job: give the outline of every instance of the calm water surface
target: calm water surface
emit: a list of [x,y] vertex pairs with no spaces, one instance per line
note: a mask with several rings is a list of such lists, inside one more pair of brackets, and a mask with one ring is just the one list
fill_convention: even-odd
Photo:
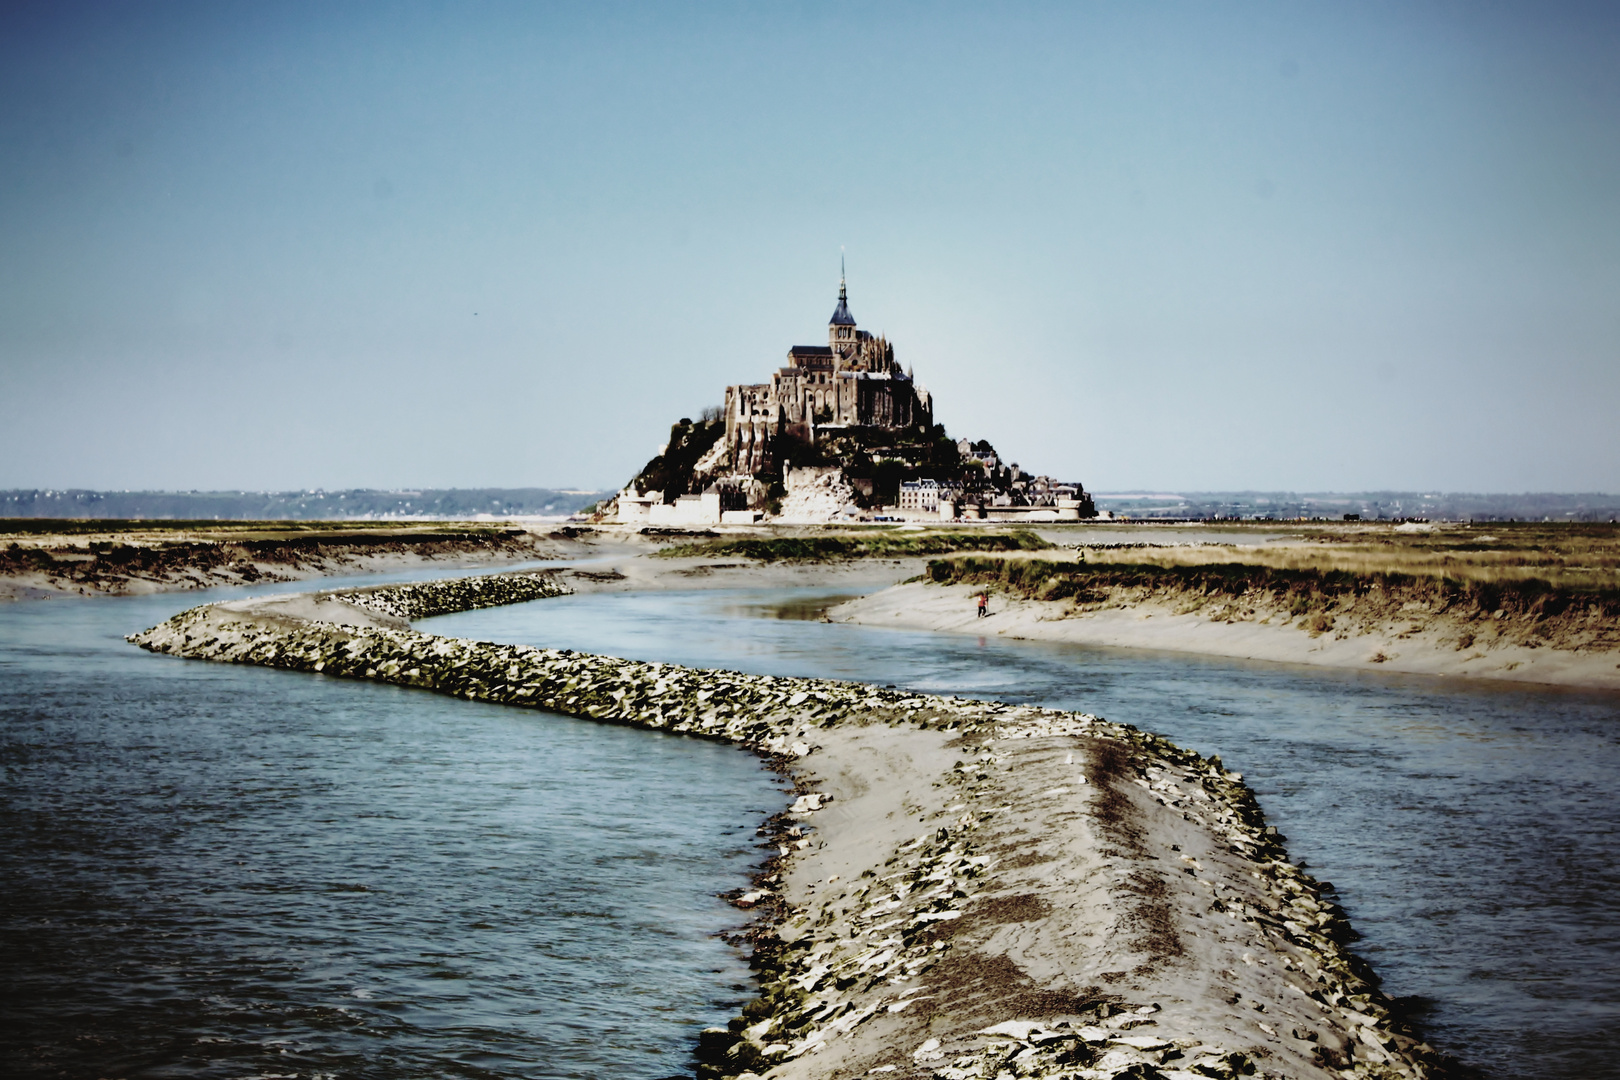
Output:
[[1272,821],[1290,837],[1289,851],[1336,885],[1389,994],[1411,998],[1434,1042],[1493,1077],[1584,1078],[1620,1076],[1620,718],[1620,695],[1484,686],[1448,680],[1207,659],[1181,654],[1095,649],[892,631],[780,618],[815,614],[817,594],[737,591],[571,597],[429,620],[424,630],[767,673],[828,676],[1082,710],[1156,731],[1244,772]]
[[163,596],[0,606],[0,1073],[9,1077],[662,1077],[688,1072],[697,1029],[730,1017],[748,992],[748,968],[717,935],[742,922],[714,893],[747,882],[760,815],[780,809],[784,795],[753,757],[733,748],[355,682],[150,656],[120,639],[198,601],[196,596]]

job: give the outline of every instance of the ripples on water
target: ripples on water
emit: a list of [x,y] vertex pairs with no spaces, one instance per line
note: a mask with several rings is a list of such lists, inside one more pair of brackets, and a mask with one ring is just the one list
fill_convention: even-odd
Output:
[[[753,825],[783,797],[751,757],[726,747],[376,685],[150,656],[120,640],[199,599],[173,596],[0,607],[0,793],[4,1073],[21,1076],[406,1076],[659,1077],[684,1071],[695,1028],[725,1020],[744,993],[747,970],[715,935],[738,921],[712,894],[742,881],[755,858]],[[1157,731],[1243,771],[1296,856],[1335,882],[1390,993],[1429,999],[1428,1030],[1443,1047],[1499,1078],[1620,1076],[1620,913],[1617,908],[1619,697],[1154,654],[916,634],[780,619],[815,614],[823,601],[803,590],[572,597],[429,620],[428,631],[762,672],[830,676],[1081,709]]]
[[169,598],[52,602],[0,607],[0,832],[1,1072],[8,1076],[662,1077],[687,1072],[697,1029],[725,1021],[748,994],[748,968],[716,935],[742,922],[714,893],[745,882],[756,857],[754,827],[784,796],[754,758],[734,748],[362,683],[149,656],[119,639],[193,602]]
[[760,618],[815,614],[813,593],[732,592],[571,597],[429,620],[424,630],[767,673],[828,676],[1088,711],[1157,732],[1244,772],[1272,822],[1290,837],[1290,853],[1336,885],[1389,994],[1410,998],[1433,1041],[1493,1077],[1588,1078],[1620,1076],[1620,797],[1620,696],[1204,658],[1189,655],[1001,641]]

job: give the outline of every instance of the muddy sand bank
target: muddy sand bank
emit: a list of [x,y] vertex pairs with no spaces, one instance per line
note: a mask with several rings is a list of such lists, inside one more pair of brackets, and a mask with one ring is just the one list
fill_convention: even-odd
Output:
[[1036,600],[993,594],[989,617],[978,618],[974,598],[983,586],[912,581],[831,608],[827,618],[867,625],[1081,644],[1153,649],[1245,659],[1620,690],[1620,650],[1605,647],[1559,648],[1516,633],[1501,617],[1471,620],[1426,619],[1411,611],[1387,619],[1337,619],[1327,626],[1313,618],[1291,618],[1286,610],[1231,612],[1228,604],[1189,604],[1189,597],[1137,598],[1125,604],[1079,607],[1067,601]]
[[0,602],[98,595],[138,595],[226,586],[298,581],[341,574],[385,573],[430,566],[470,569],[526,561],[572,557],[581,547],[566,535],[515,528],[449,523],[396,526],[360,523],[55,523],[67,531],[51,532],[30,521],[30,532],[0,532]]
[[1418,605],[1348,601],[1335,611],[1300,614],[1255,598],[1217,598],[1185,591],[1103,598],[1095,603],[1026,599],[993,589],[989,618],[977,618],[974,596],[985,586],[977,583],[938,584],[925,580],[929,558],[861,558],[822,562],[763,562],[740,558],[652,556],[642,547],[596,543],[592,563],[560,571],[573,592],[810,587],[865,595],[828,609],[827,619],[882,627],[1194,653],[1231,658],[1604,689],[1620,689],[1620,648],[1608,639],[1620,637],[1613,620],[1601,620],[1576,640],[1548,631],[1547,621],[1525,612],[1435,612]]

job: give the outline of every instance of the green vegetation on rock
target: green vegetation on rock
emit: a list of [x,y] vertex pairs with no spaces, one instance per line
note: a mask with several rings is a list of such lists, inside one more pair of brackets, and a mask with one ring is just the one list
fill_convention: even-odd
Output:
[[885,558],[929,556],[961,551],[999,552],[1044,550],[1053,546],[1027,529],[1000,533],[968,532],[959,531],[914,533],[880,532],[818,536],[753,537],[738,539],[724,539],[666,548],[656,554],[663,557],[742,557],[767,562],[821,562],[872,557]]
[[662,491],[667,502],[679,496],[702,491],[702,484],[695,483],[693,477],[695,466],[725,434],[725,423],[717,419],[701,419],[695,422],[688,418],[682,418],[671,429],[669,441],[659,455],[646,464],[632,483],[638,492]]

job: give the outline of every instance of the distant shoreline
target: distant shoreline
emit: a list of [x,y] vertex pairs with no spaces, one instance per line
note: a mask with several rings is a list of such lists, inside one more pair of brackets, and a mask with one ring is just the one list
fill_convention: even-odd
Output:
[[566,557],[571,547],[565,534],[481,523],[283,522],[94,522],[78,528],[64,522],[43,523],[39,530],[21,527],[33,523],[12,521],[10,531],[0,531],[0,602],[105,595],[134,595],[302,580],[341,574],[393,572],[423,566],[483,567],[525,561]]
[[592,505],[612,492],[582,489],[482,488],[340,489],[306,489],[277,491],[219,490],[110,490],[29,488],[0,490],[0,518],[70,518],[231,521],[262,520],[296,521],[505,520],[516,517],[566,517]]
[[[1134,587],[1082,585],[1084,595],[1045,600],[984,580],[908,581],[965,558],[983,575],[1007,563],[1089,569],[1101,581],[1132,571],[1218,558],[1277,563],[1299,558],[1329,567],[1350,545],[1282,544],[1271,530],[1244,529],[1250,546],[1236,548],[1185,535],[1179,545],[1116,544],[1089,552],[1090,562],[1072,549],[989,551],[976,534],[961,539],[979,552],[929,559],[958,526],[927,533],[867,529],[847,543],[820,529],[745,530],[715,538],[643,535],[635,529],[614,527],[548,532],[464,526],[459,530],[300,523],[281,537],[187,533],[136,552],[116,550],[126,540],[73,536],[72,555],[43,568],[0,546],[0,599],[171,591],[410,569],[415,566],[484,567],[522,561],[590,558],[591,565],[561,571],[572,588],[580,592],[817,586],[862,595],[827,612],[830,620],[917,630],[1169,651],[1239,659],[1620,691],[1620,625],[1610,601],[1596,595],[1560,615],[1505,601],[1500,611],[1393,595],[1381,584],[1310,597],[1309,610],[1261,590],[1216,595],[1195,582]],[[971,596],[986,586],[993,592],[990,618],[977,619]],[[1429,543],[1429,534],[1401,534]]]

